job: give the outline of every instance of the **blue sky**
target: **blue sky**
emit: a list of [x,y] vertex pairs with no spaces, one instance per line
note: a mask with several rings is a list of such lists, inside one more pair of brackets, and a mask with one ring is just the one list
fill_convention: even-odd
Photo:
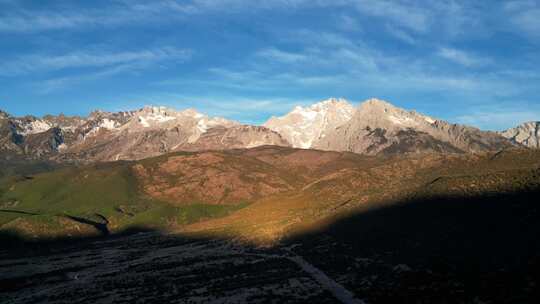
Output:
[[0,0],[0,108],[16,115],[70,114],[85,115],[94,109],[114,111],[139,108],[145,105],[164,105],[180,109],[192,107],[211,115],[218,115],[248,123],[260,123],[272,115],[283,115],[295,105],[306,105],[330,97],[343,97],[356,102],[372,97],[382,98],[402,107],[454,122],[470,124],[485,129],[503,129],[528,120],[540,120],[540,1],[446,1],[322,0],[177,0],[46,1]]

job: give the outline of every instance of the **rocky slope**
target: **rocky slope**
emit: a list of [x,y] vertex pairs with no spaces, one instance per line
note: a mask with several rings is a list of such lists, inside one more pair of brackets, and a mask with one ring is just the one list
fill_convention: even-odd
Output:
[[347,100],[331,98],[307,107],[297,106],[289,113],[281,117],[272,117],[263,125],[279,133],[295,147],[308,149],[313,147],[319,141],[325,138],[334,129],[350,120],[354,112],[354,108]]
[[509,139],[514,143],[519,144],[532,148],[540,148],[540,121],[533,122],[527,122],[520,125],[516,127],[500,132],[501,135]]
[[376,99],[371,99],[362,103],[348,122],[336,128],[325,137],[320,140],[313,147],[324,150],[347,151],[366,154],[388,154],[408,152],[469,152],[494,151],[513,146],[511,142],[505,138],[493,132],[487,132],[471,127],[453,124],[411,111],[407,111],[396,107],[387,102]]

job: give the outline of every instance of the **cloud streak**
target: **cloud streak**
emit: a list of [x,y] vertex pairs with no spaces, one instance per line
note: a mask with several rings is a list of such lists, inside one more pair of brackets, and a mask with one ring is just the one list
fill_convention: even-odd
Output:
[[475,56],[464,51],[452,48],[443,47],[439,49],[437,55],[443,58],[467,67],[477,66],[487,64],[489,60]]
[[141,63],[165,61],[165,60],[186,61],[191,57],[192,51],[188,49],[180,49],[172,47],[162,47],[160,48],[123,52],[107,52],[103,51],[89,52],[80,51],[59,55],[52,55],[36,54],[23,56],[9,62],[0,65],[0,75],[5,76],[14,76],[26,74],[38,71],[52,71],[75,68],[96,68],[130,64],[141,65]]

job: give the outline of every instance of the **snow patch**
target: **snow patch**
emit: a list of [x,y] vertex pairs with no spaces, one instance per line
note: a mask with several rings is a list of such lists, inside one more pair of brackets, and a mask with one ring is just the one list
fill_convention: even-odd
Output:
[[117,126],[117,122],[114,121],[106,118],[107,119],[103,119],[99,125],[99,127],[101,127],[110,130],[115,129]]
[[47,131],[53,127],[52,125],[45,121],[41,120],[35,120],[26,125],[23,130],[22,135],[26,135],[33,134],[41,133]]

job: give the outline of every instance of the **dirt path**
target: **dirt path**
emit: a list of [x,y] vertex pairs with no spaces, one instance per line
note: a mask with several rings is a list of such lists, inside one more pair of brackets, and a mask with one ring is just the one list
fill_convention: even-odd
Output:
[[305,260],[300,256],[293,256],[288,258],[289,260],[295,263],[299,266],[315,280],[322,286],[329,291],[340,301],[345,304],[365,304],[365,302],[361,300],[356,298],[354,294],[338,283],[329,277],[322,271],[311,264]]
[[325,274],[323,271],[311,264],[303,258],[289,250],[285,250],[289,255],[277,255],[255,254],[258,256],[266,258],[277,258],[282,259],[284,258],[294,263],[300,267],[303,271],[307,273],[324,288],[330,292],[334,297],[340,301],[345,304],[365,304],[365,302],[355,297],[355,295],[340,284]]

